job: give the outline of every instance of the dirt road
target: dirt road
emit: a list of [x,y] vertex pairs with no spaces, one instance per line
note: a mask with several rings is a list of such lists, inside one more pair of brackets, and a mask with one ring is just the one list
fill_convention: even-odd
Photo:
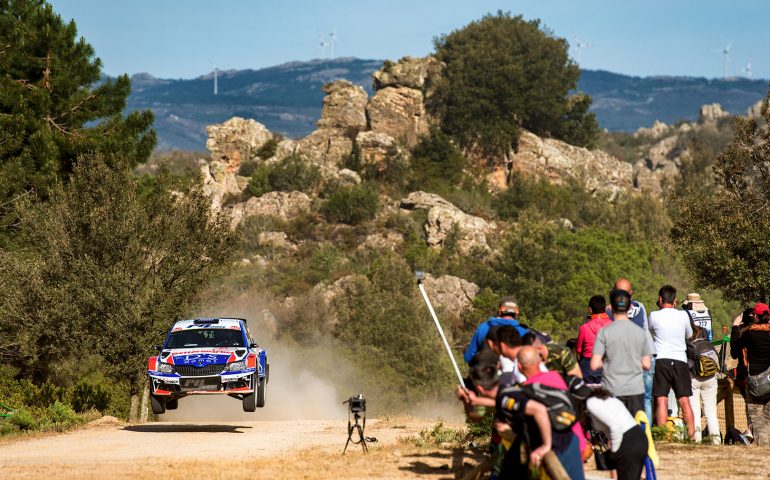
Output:
[[[323,456],[338,457],[347,437],[346,418],[335,420],[276,420],[225,422],[161,422],[133,425],[112,420],[102,421],[73,432],[33,438],[7,441],[0,445],[0,479],[119,478],[146,478],[157,476],[164,478],[200,478],[197,474],[204,470],[226,476],[229,466],[255,460],[291,456],[298,452],[311,450]],[[366,435],[378,438],[376,447],[394,445],[400,436],[413,435],[433,423],[422,421],[397,422],[372,420],[367,424]],[[186,472],[185,465],[195,465],[205,467]]]

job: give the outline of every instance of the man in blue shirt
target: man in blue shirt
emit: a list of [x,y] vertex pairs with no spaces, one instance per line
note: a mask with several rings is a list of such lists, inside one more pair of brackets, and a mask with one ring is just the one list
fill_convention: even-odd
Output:
[[517,320],[520,312],[518,304],[512,296],[502,297],[498,311],[498,316],[490,318],[477,327],[469,344],[464,353],[464,359],[466,363],[469,363],[479,351],[489,347],[486,340],[487,335],[491,327],[501,326],[506,325],[515,327],[521,336],[525,335],[528,331],[525,327],[521,326]]

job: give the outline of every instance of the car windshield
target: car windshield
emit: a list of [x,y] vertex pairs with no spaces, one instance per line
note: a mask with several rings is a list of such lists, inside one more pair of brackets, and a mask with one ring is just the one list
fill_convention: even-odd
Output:
[[223,347],[244,347],[243,339],[241,330],[227,329],[199,329],[188,329],[171,333],[167,343],[166,348]]

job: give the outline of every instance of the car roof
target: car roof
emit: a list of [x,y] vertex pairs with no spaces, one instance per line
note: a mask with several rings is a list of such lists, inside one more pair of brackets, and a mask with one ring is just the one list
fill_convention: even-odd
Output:
[[217,328],[234,328],[241,329],[241,323],[245,324],[247,320],[239,318],[198,318],[194,319],[191,319],[176,321],[171,330],[186,329],[193,329],[198,328],[202,329]]

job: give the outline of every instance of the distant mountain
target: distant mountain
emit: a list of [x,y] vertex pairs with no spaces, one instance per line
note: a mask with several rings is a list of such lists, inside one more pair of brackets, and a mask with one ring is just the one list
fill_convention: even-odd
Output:
[[[205,146],[205,125],[222,122],[233,116],[253,118],[267,126],[270,130],[292,137],[301,137],[311,132],[320,114],[323,96],[322,85],[333,80],[343,78],[362,86],[371,93],[371,73],[380,68],[383,61],[352,58],[338,58],[331,60],[315,60],[307,62],[294,62],[258,70],[232,70],[218,72],[218,96],[213,93],[213,72],[194,79],[160,79],[145,73],[132,76],[132,93],[128,100],[128,110],[151,109],[157,114],[155,126],[159,137],[158,148],[165,149],[203,150]],[[656,118],[667,123],[696,119],[699,107],[706,103],[719,103],[732,114],[745,114],[747,109],[767,94],[767,81],[744,79],[713,80],[688,77],[632,77],[604,71],[584,70],[578,88],[594,98],[593,108],[602,127],[611,130],[631,130],[650,125]]]

